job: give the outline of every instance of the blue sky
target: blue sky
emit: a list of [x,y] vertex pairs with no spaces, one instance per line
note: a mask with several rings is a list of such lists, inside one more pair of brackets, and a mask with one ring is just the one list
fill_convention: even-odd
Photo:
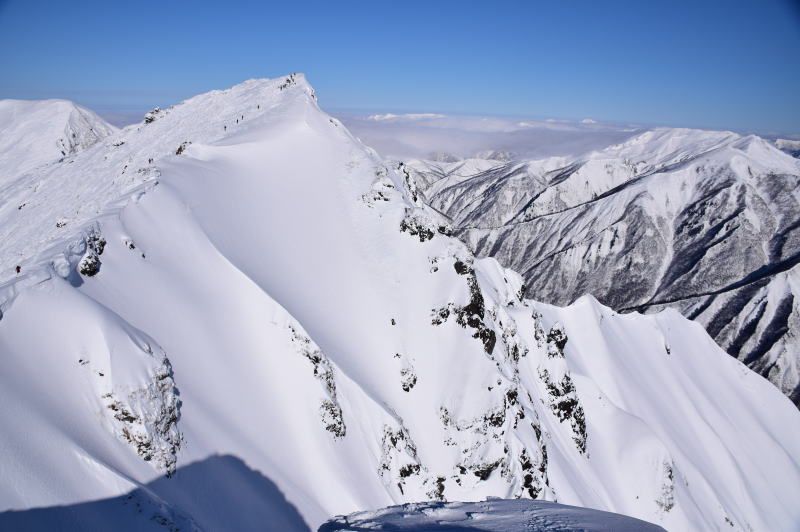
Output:
[[797,0],[591,1],[578,0],[463,2],[370,1],[196,2],[0,0],[0,97],[39,99],[51,97],[69,98],[108,115],[169,105],[203,91],[227,87],[251,77],[273,77],[296,71],[306,73],[327,110],[422,111],[578,119],[735,129],[744,131],[800,133],[800,7]]

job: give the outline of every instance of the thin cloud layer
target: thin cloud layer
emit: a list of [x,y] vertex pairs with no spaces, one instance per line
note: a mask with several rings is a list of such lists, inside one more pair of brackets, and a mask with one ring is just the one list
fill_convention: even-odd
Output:
[[554,156],[577,155],[621,142],[642,131],[639,127],[603,124],[587,118],[579,122],[551,119],[539,121],[494,117],[461,116],[428,113],[422,114],[397,114],[387,113],[368,115],[339,115],[340,119],[354,135],[386,157],[429,159],[464,158],[492,152],[504,152],[505,156],[520,158],[540,158]]

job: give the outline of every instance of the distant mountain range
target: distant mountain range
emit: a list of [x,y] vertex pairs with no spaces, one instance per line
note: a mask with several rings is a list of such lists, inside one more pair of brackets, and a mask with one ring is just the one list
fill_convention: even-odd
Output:
[[420,198],[448,218],[455,231],[479,256],[491,256],[524,275],[527,297],[565,306],[588,292],[616,310],[651,312],[671,307],[702,324],[721,347],[770,380],[796,403],[800,405],[800,162],[759,137],[723,132],[677,129],[656,129],[582,157],[556,157],[532,161],[463,160],[450,163],[417,161],[408,163]]

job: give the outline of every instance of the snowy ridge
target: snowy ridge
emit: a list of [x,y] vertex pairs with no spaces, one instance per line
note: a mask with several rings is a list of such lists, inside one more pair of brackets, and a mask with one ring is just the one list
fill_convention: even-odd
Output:
[[490,161],[470,161],[452,164],[411,162],[421,198],[450,220],[455,230],[479,255],[490,255],[523,274],[529,296],[564,306],[588,292],[618,310],[657,310],[669,305],[703,324],[722,347],[773,382],[797,404],[800,399],[800,304],[796,287],[800,254],[800,163],[759,137],[723,132],[676,129],[657,129],[577,159],[560,157],[534,161],[494,164]]
[[[482,500],[489,496],[536,498],[626,514],[676,530],[786,530],[800,519],[794,495],[800,485],[800,412],[770,384],[719,349],[700,326],[671,311],[646,316],[617,314],[588,296],[563,309],[523,299],[521,277],[489,258],[479,259],[450,234],[452,226],[416,195],[408,169],[382,160],[317,107],[313,91],[300,74],[274,80],[258,80],[193,98],[74,156],[71,163],[46,168],[36,179],[63,185],[31,193],[31,218],[3,218],[14,234],[36,235],[32,247],[20,236],[14,245],[35,255],[18,278],[5,286],[0,335],[5,370],[0,377],[2,436],[0,513],[0,527],[26,523],[46,527],[65,514],[96,529],[144,530],[169,528],[254,530],[269,522],[283,530],[308,530],[337,515],[413,501]],[[78,211],[62,234],[53,232],[48,214],[63,201]],[[97,202],[96,210],[80,208],[86,197]],[[150,177],[130,179],[142,167]]]
[[[61,162],[22,176],[0,188],[0,195],[4,200],[0,207],[0,235],[4,242],[4,252],[0,258],[0,280],[7,280],[15,275],[15,267],[38,259],[40,253],[51,256],[50,247],[63,248],[66,240],[78,230],[108,210],[115,210],[158,183],[159,168],[151,162],[183,150],[190,143],[216,142],[248,130],[254,121],[267,115],[275,103],[265,99],[263,105],[255,103],[250,110],[244,102],[258,102],[258,94],[286,83],[279,80],[249,80],[227,91],[215,91],[195,97],[168,109],[151,112],[145,121],[117,131],[83,153],[65,157]],[[203,120],[198,120],[198,112],[202,112]]]
[[98,142],[118,130],[91,111],[66,100],[53,100],[33,101],[0,99],[0,181],[1,186],[11,181],[19,175],[36,167],[63,159]]

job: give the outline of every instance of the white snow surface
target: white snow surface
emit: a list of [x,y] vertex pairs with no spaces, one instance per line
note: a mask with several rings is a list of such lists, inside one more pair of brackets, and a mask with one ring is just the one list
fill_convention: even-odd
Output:
[[[718,348],[702,328],[671,309],[654,315],[617,314],[588,296],[563,309],[519,298],[523,280],[491,259],[476,259],[437,216],[404,188],[404,169],[388,164],[317,107],[315,95],[301,74],[273,80],[251,80],[230,89],[201,95],[161,112],[152,123],[131,126],[60,162],[26,175],[2,189],[3,277],[10,280],[0,287],[0,425],[0,529],[161,530],[165,527],[201,530],[310,530],[333,516],[417,501],[528,497],[625,514],[675,530],[791,530],[800,522],[800,412],[772,385]],[[28,202],[24,209],[6,208],[11,200]]]
[[60,160],[92,145],[118,130],[93,112],[70,101],[56,99],[36,101],[4,99],[0,101],[0,187],[13,179],[20,174],[45,164]]
[[543,501],[490,499],[482,502],[416,503],[395,506],[375,511],[361,512],[333,519],[320,527],[319,532],[356,532],[366,530],[384,530],[421,532],[428,531],[478,530],[486,532],[530,531],[549,532],[583,531],[588,532],[664,532],[663,528],[646,522],[617,514]]

